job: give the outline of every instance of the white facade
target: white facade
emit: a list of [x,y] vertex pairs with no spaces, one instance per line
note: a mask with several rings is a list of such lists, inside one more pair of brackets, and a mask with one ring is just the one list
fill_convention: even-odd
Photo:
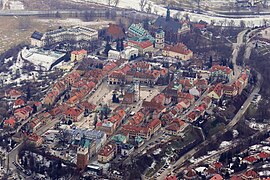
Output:
[[110,50],[108,53],[108,59],[118,60],[122,58],[122,59],[126,59],[128,60],[133,59],[137,57],[138,57],[139,52],[137,48],[129,47],[126,48],[126,49],[121,52],[116,51],[114,50]]

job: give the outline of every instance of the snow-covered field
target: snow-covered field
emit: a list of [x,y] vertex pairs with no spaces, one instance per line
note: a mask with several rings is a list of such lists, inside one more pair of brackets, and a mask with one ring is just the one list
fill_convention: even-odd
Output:
[[[203,20],[209,23],[211,23],[211,21],[213,21],[218,25],[222,23],[224,26],[224,22],[230,22],[232,19],[235,23],[235,25],[239,26],[241,21],[243,20],[248,27],[259,26],[263,25],[264,18],[265,19],[270,21],[270,16],[261,16],[242,18],[229,18],[217,17],[209,15],[205,15],[188,12],[179,11],[173,10],[171,10],[171,12],[172,16],[177,13],[181,16],[188,14],[190,17],[192,21],[196,21]],[[140,11],[140,6],[139,4],[140,0],[119,0],[118,8],[119,7],[124,8],[137,10]],[[152,13],[156,11],[159,15],[165,15],[166,13],[166,8],[161,5],[158,5],[151,1],[147,1],[151,4]],[[101,4],[108,5],[108,0],[73,0],[71,1],[78,2],[86,2],[97,3]]]
[[53,25],[57,24],[63,26],[92,26],[90,27],[97,26],[99,27],[104,26],[108,26],[109,23],[113,23],[113,21],[93,21],[87,22],[80,20],[82,19],[74,18],[69,18],[65,19],[37,19],[35,20],[49,25]]

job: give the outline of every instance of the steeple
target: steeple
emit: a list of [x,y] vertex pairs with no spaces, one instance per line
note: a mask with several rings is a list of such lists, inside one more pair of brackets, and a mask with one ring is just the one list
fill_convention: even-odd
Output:
[[169,5],[167,8],[166,21],[170,21],[170,10]]

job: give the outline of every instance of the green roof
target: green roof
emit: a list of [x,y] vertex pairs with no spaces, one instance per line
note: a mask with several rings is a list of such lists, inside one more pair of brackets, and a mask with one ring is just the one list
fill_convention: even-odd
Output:
[[116,134],[118,135],[114,135],[112,138],[112,140],[114,140],[116,142],[122,142],[122,143],[126,140],[126,136],[125,136],[121,134]]

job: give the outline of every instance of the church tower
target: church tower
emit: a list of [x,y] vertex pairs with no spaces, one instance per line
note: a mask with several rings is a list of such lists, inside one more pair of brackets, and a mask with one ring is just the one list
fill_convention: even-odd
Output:
[[171,8],[167,7],[166,20],[166,21],[170,21],[170,9]]
[[155,48],[159,49],[163,49],[165,44],[165,32],[160,28],[156,31],[155,36]]

